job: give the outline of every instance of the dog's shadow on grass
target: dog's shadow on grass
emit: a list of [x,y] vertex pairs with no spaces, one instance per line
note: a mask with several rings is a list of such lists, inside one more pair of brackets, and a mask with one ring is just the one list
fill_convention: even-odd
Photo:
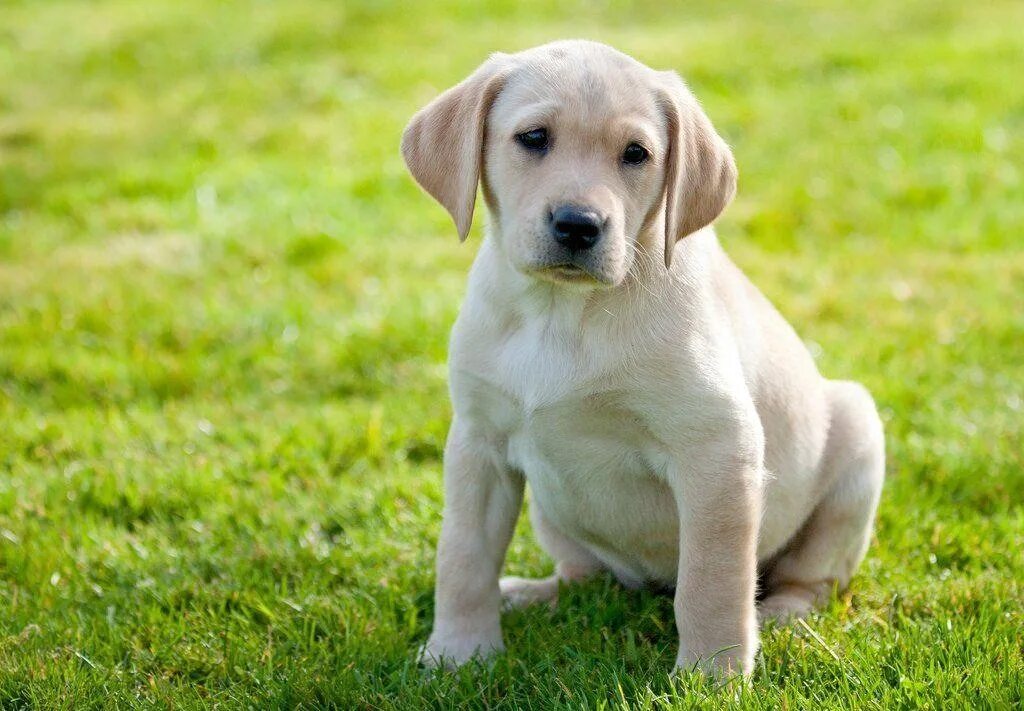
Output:
[[620,660],[638,656],[673,656],[677,640],[674,621],[672,592],[653,588],[628,589],[620,584],[609,573],[586,582],[560,586],[558,602],[552,606],[541,604],[505,611],[502,618],[508,647],[533,656],[534,650],[543,650],[545,656],[562,653],[571,655],[604,656]]

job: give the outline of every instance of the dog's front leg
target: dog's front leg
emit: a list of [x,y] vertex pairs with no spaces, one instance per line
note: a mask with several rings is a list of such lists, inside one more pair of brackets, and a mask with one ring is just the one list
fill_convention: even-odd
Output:
[[483,657],[504,649],[500,626],[501,595],[499,588],[499,576],[522,503],[524,483],[521,475],[509,470],[496,447],[484,440],[474,437],[456,419],[449,434],[444,461],[444,513],[436,560],[435,615],[433,630],[421,654],[421,661],[428,666],[458,666],[477,656]]
[[758,645],[755,603],[756,571],[756,547],[761,507],[762,455],[757,436],[750,436],[751,443],[722,443],[680,460],[671,480],[680,520],[679,557],[674,609],[680,644],[676,666],[681,671],[696,668],[717,678],[751,674]]

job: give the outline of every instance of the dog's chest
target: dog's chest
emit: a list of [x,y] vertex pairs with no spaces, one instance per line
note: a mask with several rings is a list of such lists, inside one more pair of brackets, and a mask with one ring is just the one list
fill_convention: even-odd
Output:
[[649,431],[642,396],[626,386],[612,353],[599,351],[601,347],[557,334],[516,333],[491,353],[489,370],[478,372],[467,403],[475,422],[483,422],[506,443],[508,464],[526,475],[535,503],[557,527],[623,573],[636,578],[672,579],[676,559],[678,531],[674,501],[657,470],[657,447]]

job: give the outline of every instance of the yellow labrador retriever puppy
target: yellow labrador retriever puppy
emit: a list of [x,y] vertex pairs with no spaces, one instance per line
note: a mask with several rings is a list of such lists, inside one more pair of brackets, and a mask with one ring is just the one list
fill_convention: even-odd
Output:
[[[679,668],[697,667],[718,676],[751,672],[758,645],[758,618],[801,616],[846,585],[865,553],[884,476],[883,430],[871,396],[858,383],[824,380],[795,332],[723,252],[710,225],[733,198],[737,173],[730,150],[677,74],[655,71],[602,44],[564,40],[512,55],[495,54],[467,79],[438,97],[410,120],[401,149],[414,179],[449,211],[463,240],[469,231],[479,182],[492,219],[470,275],[468,293],[451,338],[450,383],[454,414],[445,454],[445,512],[437,553],[435,622],[421,657],[427,665],[454,665],[504,649],[499,617],[502,606],[555,600],[559,585],[608,570],[626,585],[656,584],[674,588]],[[536,580],[499,577],[527,482],[532,490],[530,513],[537,537],[557,563],[554,576]],[[765,586],[759,608],[755,599],[759,575]]]

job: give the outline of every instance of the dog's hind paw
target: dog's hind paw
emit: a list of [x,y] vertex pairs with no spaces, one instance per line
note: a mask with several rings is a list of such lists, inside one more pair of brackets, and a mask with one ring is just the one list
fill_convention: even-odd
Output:
[[502,577],[499,584],[504,605],[509,609],[518,608],[543,603],[553,607],[557,604],[559,581],[557,577],[553,575],[545,578]]

